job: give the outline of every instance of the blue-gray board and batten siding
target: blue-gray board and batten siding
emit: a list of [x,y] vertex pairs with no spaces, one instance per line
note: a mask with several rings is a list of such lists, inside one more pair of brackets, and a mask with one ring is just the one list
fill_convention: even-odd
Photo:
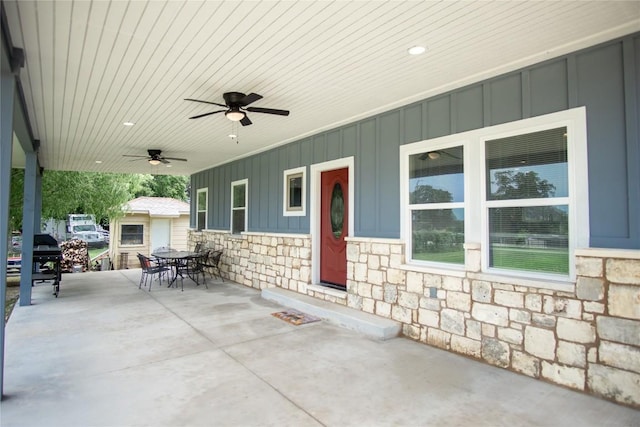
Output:
[[[248,178],[249,182],[249,208],[248,231],[261,232],[309,233],[309,197],[307,197],[307,215],[303,217],[285,217],[282,212],[283,170],[350,156],[355,158],[355,235],[362,237],[400,238],[399,153],[400,145],[560,111],[581,106],[586,106],[587,120],[591,246],[609,248],[640,248],[640,32],[449,92],[242,159],[195,174],[191,178],[192,190],[209,187],[208,229],[230,229],[231,181]],[[195,227],[195,205],[192,197],[191,227]]]

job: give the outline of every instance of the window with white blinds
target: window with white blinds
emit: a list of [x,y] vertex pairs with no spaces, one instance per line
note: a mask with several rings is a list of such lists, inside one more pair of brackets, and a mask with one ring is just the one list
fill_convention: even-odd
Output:
[[529,133],[485,141],[485,178],[489,244],[489,267],[565,274],[569,274],[569,220],[568,157],[567,146],[568,128],[563,126]]

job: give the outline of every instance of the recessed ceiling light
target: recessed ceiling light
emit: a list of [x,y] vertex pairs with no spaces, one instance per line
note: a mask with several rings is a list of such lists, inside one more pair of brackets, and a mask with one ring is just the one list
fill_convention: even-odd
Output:
[[103,162],[100,160],[96,160],[95,162],[96,164],[100,164]]
[[133,122],[124,122],[123,125],[126,126],[133,126],[136,124]]
[[426,50],[426,48],[422,46],[414,46],[408,49],[408,53],[411,55],[418,55],[423,54]]

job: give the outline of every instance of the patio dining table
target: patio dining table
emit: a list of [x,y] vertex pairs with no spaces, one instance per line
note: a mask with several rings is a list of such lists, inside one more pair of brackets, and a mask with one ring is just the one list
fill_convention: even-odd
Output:
[[186,268],[188,273],[188,265],[189,261],[201,255],[201,254],[197,252],[174,250],[167,251],[158,251],[151,254],[154,258],[166,260],[173,270],[173,276],[167,287],[170,287],[174,284],[178,276],[181,278],[182,290],[184,290],[183,281],[182,267]]

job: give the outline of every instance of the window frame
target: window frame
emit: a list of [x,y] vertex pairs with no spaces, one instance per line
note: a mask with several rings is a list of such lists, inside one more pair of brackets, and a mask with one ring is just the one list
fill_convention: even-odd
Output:
[[[288,169],[283,171],[283,216],[306,216],[306,167],[297,167],[299,168]],[[292,207],[289,199],[290,191],[290,187],[291,179],[297,177],[300,176],[302,180],[301,206],[297,207]]]
[[[248,193],[249,189],[248,186],[248,179],[242,179],[242,180],[231,181],[231,202],[230,227],[230,231],[232,235],[237,235],[238,233],[234,233],[234,218],[234,211],[239,210],[244,210],[244,222],[243,229],[240,233],[241,234],[244,232],[248,231],[248,203],[249,197]],[[244,207],[234,207],[234,191],[235,187],[245,185],[245,194]]]
[[[464,218],[465,246],[476,248],[480,247],[480,272],[476,274],[498,277],[511,277],[523,279],[530,279],[533,287],[536,279],[560,282],[575,281],[575,250],[589,247],[590,232],[589,223],[589,190],[587,152],[586,107],[580,107],[562,111],[431,139],[407,144],[400,147],[401,238],[406,244],[406,263],[413,266],[432,267],[438,271],[472,270],[472,266],[456,268],[455,264],[439,263],[412,259],[411,214],[412,210],[409,204],[409,157],[414,154],[461,145],[463,146],[464,168]],[[561,274],[532,271],[523,271],[492,267],[489,267],[489,210],[504,201],[487,201],[485,149],[486,141],[551,129],[559,127],[567,127],[567,157],[568,195],[564,197],[545,198],[533,203],[539,205],[567,205],[569,210],[568,225],[569,274]],[[514,204],[512,200],[506,203]]]
[[[209,203],[208,192],[208,188],[199,188],[196,192],[196,222],[195,226],[197,231],[206,230],[208,227],[208,209]],[[201,211],[199,204],[199,197],[201,193],[205,193],[205,209]],[[205,212],[204,221],[204,227],[202,228],[199,227],[199,215],[201,212]]]
[[[128,247],[145,246],[145,227],[143,223],[121,223],[119,231],[120,232],[119,241],[121,247]],[[123,235],[126,233],[123,233],[123,226],[136,226],[141,227],[141,232],[139,233],[141,237],[141,243],[123,243]],[[126,234],[131,235],[131,232]]]

